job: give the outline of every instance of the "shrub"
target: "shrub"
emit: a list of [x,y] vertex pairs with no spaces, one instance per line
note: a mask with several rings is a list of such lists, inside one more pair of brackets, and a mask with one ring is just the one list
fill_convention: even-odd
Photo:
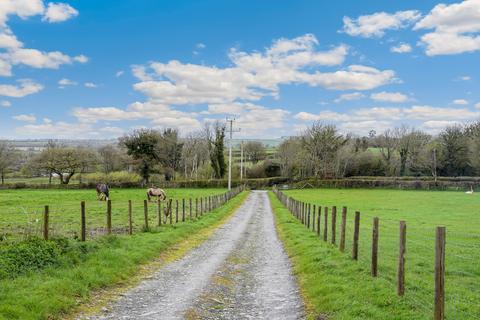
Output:
[[48,266],[54,265],[60,263],[60,250],[56,243],[52,241],[46,241],[36,238],[31,239],[8,246],[4,249],[0,250],[0,279],[7,278],[13,278],[25,273],[42,269]]
[[91,173],[82,175],[81,180],[83,184],[92,185],[99,183],[106,183],[112,186],[138,186],[142,179],[138,174],[124,171],[117,171],[119,172],[114,172],[106,174],[104,173]]

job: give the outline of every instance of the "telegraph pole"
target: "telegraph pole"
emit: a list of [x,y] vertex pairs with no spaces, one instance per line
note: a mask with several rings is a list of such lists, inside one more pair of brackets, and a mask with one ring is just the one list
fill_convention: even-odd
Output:
[[[234,131],[233,128],[233,123],[235,120],[235,118],[227,118],[226,120],[228,124],[229,136],[229,153],[228,172],[228,190],[231,190],[231,182],[232,164],[232,136]],[[240,131],[240,129],[239,129],[234,132],[236,132]]]
[[240,146],[241,159],[240,168],[240,180],[243,180],[243,141],[242,139]]

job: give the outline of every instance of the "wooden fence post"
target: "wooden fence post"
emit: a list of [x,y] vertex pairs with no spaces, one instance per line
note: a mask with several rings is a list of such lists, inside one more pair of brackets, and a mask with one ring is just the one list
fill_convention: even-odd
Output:
[[195,198],[195,217],[198,218],[198,198]]
[[377,277],[378,273],[378,250],[379,228],[379,219],[378,217],[374,217],[373,221],[372,238],[372,245],[371,266],[371,273],[372,277]]
[[162,206],[161,201],[159,198],[157,203],[158,219],[158,226],[161,226],[162,224]]
[[168,209],[167,211],[169,214],[169,220],[171,226],[173,223],[173,199],[169,199]]
[[405,292],[405,263],[406,241],[406,225],[405,221],[400,221],[400,225],[399,248],[398,266],[397,277],[397,293],[399,296],[403,296]]
[[324,210],[324,231],[323,240],[326,242],[328,239],[328,207],[325,207]]
[[204,197],[200,198],[200,215],[203,215],[203,198]]
[[175,213],[176,214],[175,219],[175,223],[178,223],[179,221],[179,202],[177,198],[176,202],[176,206]]
[[128,200],[128,215],[129,231],[129,235],[132,235],[133,233],[133,227],[132,210],[132,201],[130,200]]
[[81,240],[82,242],[86,241],[86,214],[85,201],[82,201],[81,204]]
[[111,200],[107,200],[107,233],[109,236],[112,232],[112,209]]
[[43,226],[43,236],[44,240],[48,240],[49,238],[49,207],[48,205],[44,207]]
[[194,219],[193,218],[193,216],[192,211],[193,213],[192,206],[192,198],[189,198],[189,210],[190,220]]
[[182,222],[185,222],[185,200],[183,197],[182,202]]
[[314,203],[313,207],[313,211],[312,224],[312,228],[315,233],[316,228],[315,230],[316,214],[316,206]]
[[345,241],[346,225],[347,207],[344,206],[342,209],[341,231],[340,238],[340,251],[343,252],[344,252],[345,248]]
[[317,224],[317,236],[320,237],[321,223],[321,219],[322,207],[320,206],[318,206],[318,210],[316,211],[318,211]]
[[443,320],[445,312],[445,255],[446,233],[446,227],[437,227],[436,232],[435,257],[435,293],[434,320]]
[[145,231],[147,231],[149,230],[148,213],[148,201],[146,200],[144,200],[144,218],[145,222],[144,223]]
[[311,211],[311,205],[309,202],[308,206],[307,223],[307,228],[310,229],[310,225]]
[[359,236],[360,216],[360,212],[356,211],[358,212],[355,212],[354,233],[353,242],[352,255],[352,259],[357,260],[358,260],[358,246]]
[[336,206],[334,206],[333,205],[332,210],[331,214],[332,216],[331,234],[331,242],[332,244],[336,244],[336,214],[337,210]]

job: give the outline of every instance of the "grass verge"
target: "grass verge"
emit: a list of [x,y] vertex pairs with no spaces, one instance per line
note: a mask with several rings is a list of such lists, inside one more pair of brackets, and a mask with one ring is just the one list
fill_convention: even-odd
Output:
[[307,311],[308,319],[418,319],[430,318],[422,310],[418,310],[405,299],[399,298],[395,295],[395,287],[390,283],[380,278],[374,280],[365,268],[350,259],[348,254],[341,253],[337,248],[324,242],[295,219],[271,191],[269,196],[276,219],[276,224],[279,235],[293,264],[293,269],[298,281]]
[[66,318],[77,312],[87,313],[98,308],[106,299],[101,297],[111,298],[139,281],[141,277],[153,271],[164,263],[179,257],[206,239],[216,228],[227,220],[246,198],[248,192],[243,192],[225,205],[195,221],[191,221],[171,226],[164,226],[151,232],[134,234],[133,236],[118,236],[104,237],[94,241],[87,242],[82,250],[86,253],[82,256],[63,260],[60,265],[49,267],[37,272],[31,272],[11,280],[5,279],[0,281],[0,319],[55,319]]

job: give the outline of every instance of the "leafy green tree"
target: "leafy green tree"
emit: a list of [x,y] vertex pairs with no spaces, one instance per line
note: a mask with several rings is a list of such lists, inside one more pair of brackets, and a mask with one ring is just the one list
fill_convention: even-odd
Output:
[[458,176],[467,175],[470,169],[468,139],[462,127],[457,125],[448,127],[442,131],[440,135],[441,155],[442,166],[441,167],[441,173],[446,176]]
[[181,143],[179,137],[178,130],[168,128],[164,130],[158,143],[158,148],[160,163],[164,166],[165,180],[171,180],[175,178],[175,172],[179,169],[181,160],[182,153],[183,143]]
[[135,161],[138,168],[139,172],[143,179],[145,184],[147,184],[156,164],[160,163],[160,155],[159,144],[162,138],[160,133],[158,131],[149,129],[139,129],[130,134],[120,138],[120,145],[125,147],[128,155],[130,155]]
[[[207,134],[209,142],[210,150],[210,158],[211,166],[213,170],[215,178],[219,179],[223,178],[226,172],[226,167],[224,151],[224,143],[226,126],[217,122],[214,126],[213,131],[215,132],[212,134]],[[208,133],[210,131],[207,129]]]
[[248,141],[244,146],[244,151],[247,159],[251,161],[254,165],[260,161],[265,159],[267,154],[266,153],[266,149],[264,145],[260,142],[256,141]]

